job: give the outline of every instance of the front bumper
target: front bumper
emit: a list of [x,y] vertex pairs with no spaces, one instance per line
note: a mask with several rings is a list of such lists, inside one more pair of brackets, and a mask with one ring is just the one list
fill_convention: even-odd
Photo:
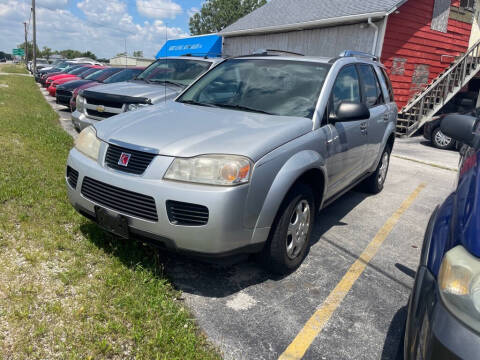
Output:
[[99,121],[91,118],[82,113],[77,110],[76,109],[73,113],[72,111],[71,117],[72,123],[74,127],[75,128],[80,131],[87,127],[96,123]]
[[[67,181],[68,196],[71,203],[79,212],[95,221],[95,207],[99,206],[126,217],[132,237],[139,237],[151,240],[170,249],[192,253],[199,256],[220,257],[234,254],[240,252],[253,252],[261,250],[271,228],[262,228],[252,229],[244,227],[243,222],[249,186],[245,185],[233,187],[222,187],[182,183],[162,180],[164,174],[174,158],[163,156],[156,156],[143,175],[132,175],[106,167],[102,161],[95,162],[87,158],[75,149],[72,148],[66,164],[78,172],[78,181],[75,189],[70,186]],[[151,221],[135,217],[106,207],[86,198],[81,192],[84,177],[88,177],[115,187],[153,197],[158,215],[158,221]],[[202,205],[207,207],[209,211],[209,218],[207,224],[200,226],[188,226],[172,224],[169,220],[166,208],[166,200],[177,201]],[[104,142],[101,147],[99,159],[104,159],[107,146]]]
[[405,360],[411,360],[421,359],[425,360],[478,359],[480,352],[480,335],[458,320],[445,306],[439,295],[436,279],[425,266],[420,266],[417,272],[414,288],[410,299],[405,339]]

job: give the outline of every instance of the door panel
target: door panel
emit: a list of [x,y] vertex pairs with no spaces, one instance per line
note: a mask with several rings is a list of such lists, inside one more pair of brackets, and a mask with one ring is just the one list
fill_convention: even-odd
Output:
[[379,154],[383,149],[381,149],[383,139],[389,119],[388,107],[385,103],[385,97],[375,70],[372,65],[364,64],[358,65],[358,70],[361,78],[364,100],[370,111],[370,119],[368,120],[367,143],[364,161],[365,169],[368,170],[373,166]]
[[[328,196],[332,196],[351,184],[354,180],[362,174],[367,140],[366,132],[367,124],[367,120],[358,120],[360,121],[338,122],[329,121],[327,132],[329,136],[327,143],[328,156],[326,161],[330,186]],[[327,111],[332,115],[335,114],[340,104],[344,101],[361,102],[360,85],[358,73],[354,65],[346,65],[339,73],[333,87]]]

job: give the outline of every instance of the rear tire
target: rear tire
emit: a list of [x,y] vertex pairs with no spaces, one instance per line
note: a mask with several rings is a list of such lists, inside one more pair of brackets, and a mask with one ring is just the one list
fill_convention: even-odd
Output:
[[290,273],[300,266],[306,255],[315,218],[315,205],[314,194],[311,188],[307,185],[300,183],[294,186],[287,195],[279,209],[278,213],[271,230],[269,239],[264,250],[263,259],[264,263],[269,270],[278,274],[286,274]]
[[437,128],[433,130],[432,134],[431,139],[433,146],[439,149],[448,150],[453,149],[455,146],[455,141],[451,138],[442,133],[441,129],[438,126]]
[[366,191],[373,194],[379,194],[383,189],[384,185],[388,172],[389,164],[391,149],[389,145],[386,145],[381,157],[380,161],[374,173],[367,178],[364,182],[364,186]]

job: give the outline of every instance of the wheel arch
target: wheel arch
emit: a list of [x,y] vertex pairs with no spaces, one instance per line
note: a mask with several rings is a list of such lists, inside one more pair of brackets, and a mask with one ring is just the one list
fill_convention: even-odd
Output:
[[325,196],[327,181],[327,175],[324,160],[319,153],[311,150],[306,150],[292,156],[283,166],[277,174],[269,190],[262,207],[256,224],[256,228],[260,228],[271,227],[276,217],[281,206],[290,190],[299,182],[305,183],[311,187],[315,195],[316,207],[321,205]]

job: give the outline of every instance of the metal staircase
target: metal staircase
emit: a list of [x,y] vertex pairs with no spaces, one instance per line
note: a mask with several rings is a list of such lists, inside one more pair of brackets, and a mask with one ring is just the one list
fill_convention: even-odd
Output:
[[397,135],[402,136],[410,136],[425,123],[431,120],[434,115],[466,85],[480,70],[480,40],[455,61],[422,90],[409,100],[408,104],[401,109],[398,115],[397,130]]

